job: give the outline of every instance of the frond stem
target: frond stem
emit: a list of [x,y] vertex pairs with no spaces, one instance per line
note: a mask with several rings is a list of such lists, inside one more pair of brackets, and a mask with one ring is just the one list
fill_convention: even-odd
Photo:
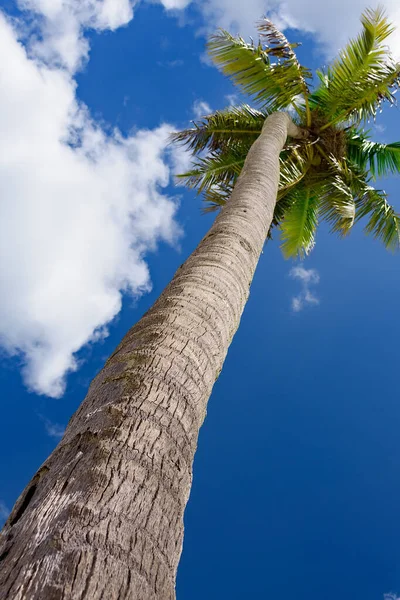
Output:
[[[311,165],[311,161],[308,161],[305,167],[300,176],[296,180],[291,183],[281,187],[278,190],[278,195],[279,195],[281,191],[286,191],[290,189],[299,183],[306,175]],[[297,155],[297,151],[293,152]],[[278,202],[280,198],[278,198]]]
[[[334,125],[338,122],[344,119],[342,118],[344,117],[336,117],[336,118],[326,124],[321,127],[319,131],[322,131]],[[348,111],[347,111],[348,113],[350,112]]]
[[244,134],[261,134],[261,130],[247,130],[227,129],[213,129],[209,131],[214,134],[215,133],[225,133]]
[[302,117],[302,113],[300,109],[298,108],[294,102],[295,101],[291,101],[291,105],[299,117]]
[[328,162],[329,162],[329,158],[326,153],[322,150],[321,146],[317,144],[316,147],[316,148],[323,158]]
[[310,128],[311,126],[312,121],[312,117],[309,102],[308,96],[305,92],[304,96],[305,100],[306,118],[307,127]]

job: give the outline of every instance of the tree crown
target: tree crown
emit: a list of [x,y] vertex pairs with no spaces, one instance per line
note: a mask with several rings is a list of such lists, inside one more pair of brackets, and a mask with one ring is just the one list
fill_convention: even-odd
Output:
[[217,210],[227,202],[242,168],[249,149],[261,131],[264,120],[272,111],[289,110],[295,122],[309,131],[308,139],[301,142],[289,139],[280,156],[280,184],[272,227],[278,227],[282,233],[282,250],[286,257],[307,255],[314,246],[317,226],[321,219],[329,222],[332,230],[343,236],[348,234],[355,223],[361,219],[366,219],[365,230],[379,239],[391,250],[400,246],[400,217],[388,202],[384,191],[372,185],[378,177],[400,172],[400,142],[385,144],[374,142],[366,128],[369,121],[375,118],[383,103],[393,104],[400,81],[400,64],[395,61],[384,43],[393,30],[382,9],[368,9],[361,17],[362,31],[355,39],[351,40],[327,69],[316,71],[318,86],[313,89],[311,72],[300,64],[295,53],[296,44],[290,44],[284,35],[267,18],[258,23],[259,41],[250,43],[223,30],[212,36],[208,43],[208,51],[213,62],[250,98],[249,103],[231,107],[203,117],[190,128],[173,135],[173,139],[186,145],[196,158],[191,170],[179,176],[190,187],[203,194],[207,211]]

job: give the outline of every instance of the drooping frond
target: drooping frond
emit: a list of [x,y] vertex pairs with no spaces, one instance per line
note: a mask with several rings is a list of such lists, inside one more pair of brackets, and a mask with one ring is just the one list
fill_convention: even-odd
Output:
[[278,200],[281,201],[283,197],[290,192],[292,188],[299,184],[307,172],[308,168],[307,161],[305,157],[295,150],[290,151],[281,152],[280,159],[280,177],[278,195]]
[[348,138],[347,152],[348,158],[356,164],[360,169],[365,170],[368,168],[373,178],[400,173],[400,142],[385,144],[374,142],[367,137],[367,135],[360,131],[353,130],[349,133]]
[[214,188],[222,185],[225,186],[235,181],[239,175],[245,161],[246,153],[235,147],[230,148],[228,147],[222,152],[213,152],[206,156],[197,160],[193,165],[192,169],[186,173],[177,176],[183,180],[185,184],[190,188],[198,189],[198,193],[204,192],[207,193]]
[[385,193],[370,186],[366,185],[363,193],[356,201],[356,207],[357,211],[356,216],[357,221],[367,216],[368,220],[365,230],[367,234],[371,234],[383,243],[387,249],[394,251],[400,248],[400,216],[387,201]]
[[320,214],[323,219],[330,223],[332,232],[338,233],[339,235],[344,236],[348,234],[355,222],[356,206],[354,197],[356,191],[352,185],[355,176],[348,167],[346,163],[338,161],[335,157],[330,156],[330,163],[324,178],[319,188],[320,208]]
[[234,107],[230,107],[221,111],[217,111],[213,114],[205,117],[198,123],[195,122],[193,128],[181,131],[172,135],[172,141],[184,144],[195,154],[196,154],[207,148],[212,151],[216,150],[229,145],[236,144],[240,141],[246,143],[250,147],[260,133],[265,119],[269,114],[264,111],[262,112],[255,109],[246,104]]
[[283,242],[281,246],[283,253],[286,258],[298,256],[302,258],[310,252],[315,243],[315,235],[318,222],[318,197],[312,193],[312,191],[302,186],[295,188],[288,193],[286,197],[286,201],[290,200],[290,205],[287,209],[283,220],[280,225],[282,232],[282,238]]
[[[290,84],[299,91],[295,96],[302,96],[305,104],[307,126],[311,126],[311,118],[308,99],[310,90],[306,80],[312,77],[311,71],[302,66],[299,62],[293,48],[295,48],[300,44],[290,44],[284,34],[268,19],[264,18],[258,25],[258,29],[262,39],[266,39],[268,46],[268,50],[269,56],[274,56],[285,61],[282,63],[283,68],[289,71],[292,79]],[[296,109],[296,101],[291,103]]]
[[400,65],[393,60],[384,42],[393,30],[382,9],[365,11],[361,19],[363,30],[358,37],[350,41],[330,68],[324,73],[318,72],[321,84],[311,97],[311,105],[318,108],[325,116],[327,120],[327,126],[331,124],[351,120],[358,122],[375,116],[380,104],[385,100],[393,104],[394,100],[393,94],[399,86],[400,72]]
[[[368,173],[346,160],[338,161],[331,157],[330,177],[326,178],[325,190],[321,197],[321,214],[334,225],[333,230],[345,235],[350,229],[354,223],[366,218],[368,219],[365,231],[381,241],[387,249],[394,250],[400,247],[400,216],[387,201],[385,193],[372,187],[368,181]],[[326,209],[331,206],[331,213]]]
[[226,203],[229,199],[232,193],[234,184],[233,182],[229,183],[220,183],[210,187],[203,195],[204,205],[202,209],[202,213],[208,213],[217,211],[221,209]]
[[283,34],[279,37],[277,31],[266,20],[260,27],[261,34],[270,41],[272,47],[266,47],[262,45],[261,41],[257,44],[245,42],[243,38],[234,36],[223,30],[211,37],[208,43],[209,54],[214,63],[241,88],[265,109],[270,110],[279,110],[296,103],[297,96],[304,94],[307,90],[305,79],[310,76],[309,71],[299,65],[289,44]]

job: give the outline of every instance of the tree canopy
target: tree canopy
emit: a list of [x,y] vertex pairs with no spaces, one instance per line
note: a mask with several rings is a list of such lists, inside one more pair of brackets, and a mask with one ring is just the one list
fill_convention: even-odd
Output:
[[295,51],[298,44],[292,44],[267,18],[258,23],[259,43],[248,42],[223,30],[212,36],[208,44],[208,52],[215,65],[236,84],[242,93],[249,96],[249,103],[230,107],[203,117],[190,128],[173,135],[173,139],[186,145],[196,158],[190,171],[179,176],[190,187],[203,194],[207,211],[217,210],[227,202],[242,168],[249,149],[261,131],[265,119],[273,111],[288,110],[296,124],[308,130],[310,136],[303,141],[289,139],[280,157],[280,184],[272,227],[281,229],[283,254],[287,257],[307,255],[314,246],[317,227],[321,220],[328,221],[332,230],[343,236],[348,234],[355,223],[363,219],[366,231],[381,240],[388,249],[395,250],[400,244],[400,216],[388,202],[385,192],[374,185],[376,178],[400,172],[400,142],[384,144],[372,141],[368,124],[375,118],[384,102],[393,104],[400,81],[400,64],[394,60],[385,42],[394,29],[381,9],[368,9],[361,17],[362,31],[355,39],[351,40],[326,70],[317,70],[314,82],[311,71],[299,64]]

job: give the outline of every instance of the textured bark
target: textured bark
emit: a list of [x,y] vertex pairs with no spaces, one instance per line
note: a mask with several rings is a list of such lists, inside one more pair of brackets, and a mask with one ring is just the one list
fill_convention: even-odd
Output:
[[129,332],[91,385],[86,398],[71,420],[62,440],[19,498],[0,536],[0,598],[16,600],[124,600],[173,600],[175,596],[175,577],[182,546],[184,509],[190,493],[193,461],[199,429],[205,417],[207,402],[248,298],[250,285],[273,216],[279,177],[279,155],[288,134],[297,136],[301,134],[284,113],[277,113],[267,118],[262,133],[252,147],[230,200],[196,250],[181,267],[155,304]]

